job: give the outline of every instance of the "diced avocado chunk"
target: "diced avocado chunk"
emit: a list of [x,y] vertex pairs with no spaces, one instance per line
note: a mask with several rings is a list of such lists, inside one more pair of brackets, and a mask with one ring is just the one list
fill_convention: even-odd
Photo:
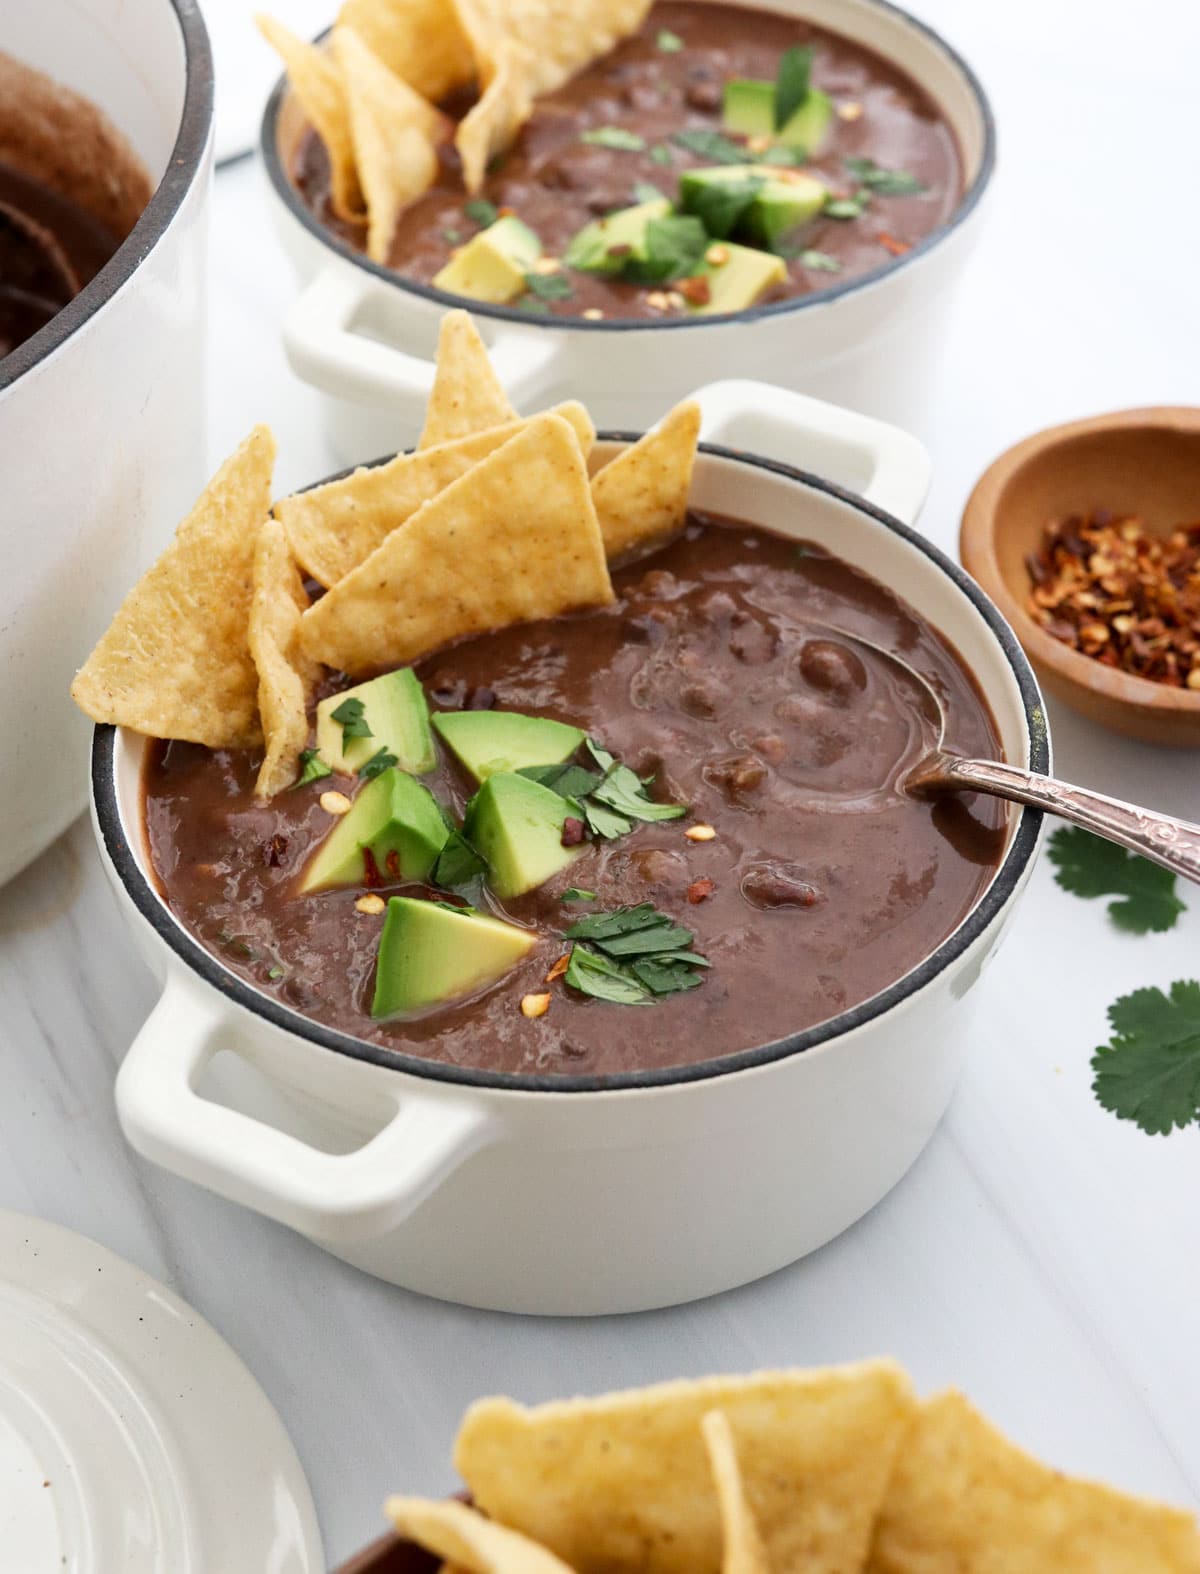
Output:
[[348,812],[337,820],[307,867],[299,890],[305,894],[334,888],[367,884],[371,868],[391,882],[427,880],[450,833],[438,803],[426,787],[402,770],[390,768],[377,775],[357,794]]
[[[400,768],[413,774],[424,774],[434,769],[437,761],[426,699],[419,680],[409,667],[383,675],[321,701],[317,709],[317,748],[322,759],[335,771],[352,775],[383,749],[395,755]],[[369,729],[369,735],[345,737],[345,724],[333,718],[347,700],[362,704],[362,724]]]
[[[813,176],[792,168],[761,164],[725,166],[684,172],[680,181],[680,203],[683,210],[701,215],[713,234],[736,234],[739,238],[756,245],[773,246],[781,236],[819,214],[828,196],[828,188]],[[713,218],[720,213],[720,202],[713,197],[726,189],[741,191],[744,199],[739,211],[726,215],[732,222],[716,224]]]
[[564,820],[581,815],[578,804],[525,777],[507,773],[492,774],[468,804],[463,833],[489,864],[489,884],[500,899],[518,896],[537,887],[574,861],[584,849],[580,846],[564,847],[562,841]]
[[494,304],[504,304],[522,294],[526,287],[526,276],[541,255],[541,244],[536,234],[518,218],[510,215],[499,219],[460,248],[432,280],[435,287]]
[[500,711],[461,711],[435,714],[432,723],[443,740],[468,772],[480,783],[497,772],[515,772],[531,766],[559,764],[569,759],[583,742],[584,734],[581,729],[550,719]]
[[721,245],[727,259],[719,264],[705,263],[702,275],[709,281],[709,301],[689,306],[697,314],[712,315],[746,310],[769,288],[786,280],[787,272],[785,261],[777,255],[723,241]]
[[788,147],[803,150],[808,157],[814,157],[821,151],[833,119],[834,107],[829,95],[814,86],[781,129],[775,126],[776,87],[774,82],[742,79],[727,82],[724,89],[723,123],[726,130],[750,137],[766,136]]
[[466,909],[453,909],[440,903],[404,897],[391,897],[378,951],[372,1017],[382,1019],[460,997],[504,975],[532,949],[538,937],[533,933]]
[[619,273],[631,258],[645,259],[645,231],[652,220],[666,217],[671,212],[672,204],[667,198],[663,198],[627,208],[589,223],[572,238],[563,257],[566,266],[582,271],[609,273]]
[[782,171],[777,175],[772,175],[758,194],[751,206],[745,222],[746,239],[771,247],[785,234],[810,220],[820,213],[828,197],[828,188],[820,181],[799,171]]

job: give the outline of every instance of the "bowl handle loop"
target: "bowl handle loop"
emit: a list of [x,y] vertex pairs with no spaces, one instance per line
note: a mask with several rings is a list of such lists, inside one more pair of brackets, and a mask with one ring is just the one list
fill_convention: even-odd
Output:
[[[383,338],[360,331],[357,324],[373,314],[376,328],[393,320],[398,292],[394,287],[342,265],[326,267],[313,278],[289,308],[284,327],[284,343],[291,366],[301,378],[333,396],[363,403],[388,403],[399,408],[398,431],[420,432],[435,371],[434,359],[407,350]],[[565,336],[533,332],[500,323],[492,333],[486,317],[476,318],[489,347],[490,359],[506,392],[518,409],[535,397],[551,378],[551,365],[559,356]]]
[[171,970],[164,993],[124,1059],[115,1085],[118,1113],[126,1137],[140,1154],[181,1176],[315,1238],[362,1239],[382,1235],[403,1220],[472,1154],[495,1138],[494,1124],[466,1089],[446,1089],[447,1096],[411,1090],[411,1081],[381,1095],[392,1106],[382,1130],[349,1154],[324,1152],[251,1116],[203,1097],[195,1090],[206,1067],[221,1047],[237,1048],[253,1059],[253,1046],[238,1042],[237,1025],[220,999],[193,983],[188,975]]
[[907,524],[914,523],[927,496],[932,474],[930,456],[916,438],[901,429],[841,407],[770,384],[744,379],[729,379],[708,384],[693,395],[702,407],[702,439],[751,452],[807,470],[856,494]]

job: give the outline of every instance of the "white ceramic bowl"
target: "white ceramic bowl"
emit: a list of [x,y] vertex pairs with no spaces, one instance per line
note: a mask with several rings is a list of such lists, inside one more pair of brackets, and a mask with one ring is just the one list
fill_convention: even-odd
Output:
[[[863,1004],[785,1040],[684,1067],[614,1076],[546,1079],[455,1068],[395,1054],[312,1023],[234,976],[184,930],[164,905],[148,867],[139,807],[145,739],[105,727],[96,730],[92,794],[99,844],[137,941],[166,984],[161,1000],[124,1061],[116,1086],[119,1115],[130,1142],[149,1159],[291,1226],[368,1272],[421,1292],[489,1308],[545,1314],[621,1313],[694,1299],[756,1278],[816,1248],[855,1221],[892,1187],[923,1148],[945,1108],[971,1037],[971,990],[1011,915],[1033,864],[1041,816],[1013,811],[1004,861],[964,923],[914,970]],[[922,501],[929,471],[922,449],[902,433],[774,388],[727,382],[699,392],[708,438],[695,469],[694,504],[818,542],[887,583],[953,641],[989,699],[1009,759],[1047,769],[1048,743],[1036,681],[1007,624],[964,573],[885,508],[749,452],[759,409],[794,424],[797,444],[857,457],[871,495],[911,518]],[[197,1090],[221,1050],[250,1063],[276,1092],[227,1083],[219,1103]],[[627,439],[601,441],[601,457]]]
[[114,257],[66,308],[0,363],[0,484],[3,488],[0,575],[0,795],[5,805],[5,830],[0,842],[0,884],[37,855],[84,808],[83,772],[90,729],[68,698],[69,683],[118,601],[202,486],[204,465],[203,361],[205,222],[211,165],[212,75],[207,40],[195,0],[41,0],[0,6],[0,48],[84,95],[117,124],[158,184],[149,206]]
[[294,371],[325,394],[330,438],[349,464],[417,439],[431,383],[439,320],[447,306],[468,304],[479,322],[495,365],[517,408],[524,410],[572,396],[583,397],[600,426],[649,426],[690,389],[716,375],[757,377],[910,426],[930,392],[955,284],[976,237],[996,152],[990,105],[971,70],[938,35],[883,0],[736,0],[817,23],[867,45],[906,70],[941,106],[959,141],[966,171],[966,193],[950,221],[901,258],[816,294],[729,317],[629,322],[534,318],[515,308],[478,304],[399,277],[351,250],[316,221],[287,177],[304,119],[285,82],[279,83],[263,117],[262,148],[277,225],[304,285],[285,322],[285,344]]

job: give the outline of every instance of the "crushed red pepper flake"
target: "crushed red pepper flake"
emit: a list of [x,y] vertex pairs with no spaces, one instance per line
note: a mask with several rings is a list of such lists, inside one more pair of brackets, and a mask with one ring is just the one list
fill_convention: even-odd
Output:
[[690,904],[696,905],[707,899],[712,893],[715,888],[715,882],[710,878],[703,878],[692,882],[687,889],[687,899]]
[[1179,525],[1166,536],[1150,534],[1140,518],[1097,509],[1086,515],[1071,515],[1046,523],[1039,548],[1025,559],[1032,583],[1026,605],[1033,619],[1054,638],[1107,666],[1173,687],[1200,690],[1200,522]]
[[877,241],[893,256],[902,256],[911,250],[911,244],[903,241],[888,232],[878,232]]
[[566,953],[558,958],[545,976],[545,982],[549,983],[555,981],[566,973],[570,962],[570,953]]

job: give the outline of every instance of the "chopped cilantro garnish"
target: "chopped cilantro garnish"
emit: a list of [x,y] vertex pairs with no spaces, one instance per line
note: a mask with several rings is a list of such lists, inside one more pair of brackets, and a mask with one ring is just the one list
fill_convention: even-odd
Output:
[[621,151],[639,152],[645,150],[646,143],[643,137],[622,127],[614,126],[604,126],[585,131],[580,139],[585,143]]
[[623,815],[616,813],[589,799],[583,801],[583,810],[589,829],[593,835],[605,839],[613,839],[629,833],[632,829],[632,822]]
[[597,892],[573,887],[562,893],[560,900],[565,903],[584,902],[590,902],[597,899]]
[[728,181],[713,181],[698,186],[688,201],[689,210],[700,220],[709,235],[715,239],[727,239],[747,213],[766,183],[764,177],[755,175]]
[[870,192],[864,188],[847,198],[834,198],[827,201],[822,210],[824,216],[840,220],[852,220],[861,217],[867,209],[870,199]]
[[814,51],[812,46],[792,46],[781,57],[776,79],[774,103],[774,124],[777,131],[783,128],[808,97]]
[[1121,898],[1108,904],[1108,914],[1119,928],[1138,934],[1164,931],[1173,927],[1186,906],[1176,894],[1176,878],[1171,872],[1082,829],[1069,827],[1056,830],[1049,843],[1049,856],[1056,869],[1056,882],[1064,889],[1084,898],[1111,896]]
[[812,271],[835,273],[840,271],[841,265],[837,259],[824,252],[813,250],[803,250],[798,253],[795,260],[803,267]]
[[657,33],[656,44],[659,51],[666,53],[676,53],[683,50],[685,46],[684,40],[678,34],[666,29],[662,29]]
[[432,878],[435,884],[446,889],[452,889],[468,884],[486,873],[486,863],[459,830],[452,829],[435,865]]
[[755,160],[744,146],[735,143],[721,133],[707,129],[699,128],[681,131],[673,135],[672,140],[678,146],[716,164],[742,164]]
[[332,770],[321,758],[316,748],[302,751],[299,759],[300,773],[296,783],[297,787],[325,778],[332,774]]
[[597,802],[631,819],[653,822],[679,818],[688,811],[685,805],[657,803],[648,797],[643,784],[632,770],[622,765],[614,765],[607,773],[601,785],[592,792],[590,802]]
[[591,997],[615,1003],[634,1005],[647,1005],[653,1003],[653,997],[646,987],[628,972],[600,955],[583,946],[576,945],[572,949],[565,976],[565,982]]
[[545,301],[532,294],[526,294],[517,303],[519,309],[537,315],[550,315],[550,307]]
[[526,288],[536,297],[541,300],[561,300],[570,298],[573,292],[569,279],[563,273],[553,273],[543,274],[531,272],[525,275]]
[[634,184],[632,193],[637,204],[663,200],[664,194],[660,188],[651,183],[640,181]]
[[608,939],[671,923],[667,915],[661,914],[651,903],[647,902],[632,906],[624,906],[611,911],[589,915],[576,921],[564,934],[571,939]]
[[649,220],[646,226],[643,245],[644,257],[629,257],[623,268],[624,276],[637,283],[660,284],[694,273],[711,241],[701,221],[694,217],[673,215]]
[[869,158],[851,157],[844,160],[845,166],[863,186],[880,195],[889,196],[917,194],[926,190],[922,182],[906,171],[887,169]]
[[803,147],[773,144],[760,156],[763,164],[781,166],[803,166],[809,162],[807,151]]
[[670,147],[662,143],[651,146],[648,152],[648,156],[651,162],[659,166],[668,167],[674,164],[674,156]]
[[450,245],[456,245],[462,240],[461,231],[454,228],[445,228],[442,232],[442,237],[445,242]]
[[564,798],[581,799],[600,785],[602,778],[599,774],[578,765],[568,763],[548,766],[521,767],[516,773],[550,788]]
[[365,738],[373,736],[370,728],[365,719],[365,708],[362,700],[355,698],[346,698],[331,714],[331,719],[341,725],[343,730],[343,746],[351,740],[357,738]]
[[697,970],[709,966],[707,959],[690,950],[694,936],[648,902],[586,916],[565,930],[565,938],[589,943],[574,946],[565,980],[583,992],[623,1003],[647,1003],[645,999],[691,989],[702,981]]
[[398,759],[396,755],[383,747],[361,767],[358,774],[362,779],[372,779],[386,770],[398,764]]
[[1122,1119],[1132,1120],[1147,1134],[1166,1134],[1200,1120],[1200,982],[1179,980],[1171,986],[1169,997],[1157,988],[1143,988],[1119,999],[1109,1008],[1111,1042],[1098,1048],[1091,1063],[1094,1074],[1093,1091],[1102,1106]]
[[480,198],[470,200],[464,205],[463,212],[466,217],[481,228],[487,228],[497,221],[499,213],[495,205],[485,199]]
[[284,976],[285,971],[283,967],[278,965],[274,965],[268,970],[267,977],[269,981],[276,981]]

